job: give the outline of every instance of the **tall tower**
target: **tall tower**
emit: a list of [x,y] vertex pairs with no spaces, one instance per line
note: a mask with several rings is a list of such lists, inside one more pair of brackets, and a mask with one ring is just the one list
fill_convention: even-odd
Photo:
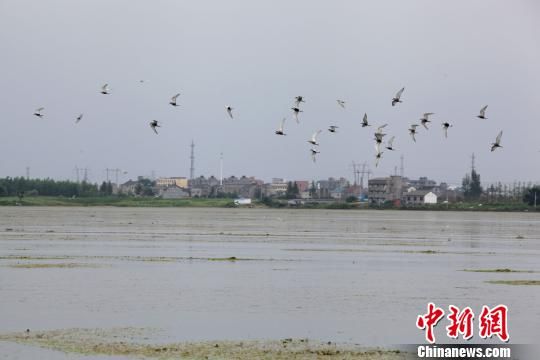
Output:
[[224,185],[223,184],[223,153],[220,153],[220,186]]
[[195,162],[194,149],[195,145],[193,139],[190,148],[191,146],[191,153],[190,158],[191,162],[190,169],[190,180],[193,180],[194,178],[194,174],[195,170],[194,166]]

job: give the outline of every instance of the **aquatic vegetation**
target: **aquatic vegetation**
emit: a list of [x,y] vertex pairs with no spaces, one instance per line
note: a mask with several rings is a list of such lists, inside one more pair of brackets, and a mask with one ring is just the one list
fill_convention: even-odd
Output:
[[67,263],[25,263],[21,264],[11,264],[6,266],[13,268],[19,268],[30,269],[37,268],[41,269],[50,268],[95,268],[100,267],[100,265],[94,264]]
[[528,270],[515,270],[507,268],[501,268],[497,269],[465,269],[461,271],[470,272],[491,273],[534,273],[534,271]]
[[127,328],[111,330],[89,329],[69,329],[40,332],[11,333],[0,335],[0,340],[9,341],[42,347],[65,352],[86,355],[98,355],[140,357],[160,359],[253,359],[298,360],[319,358],[328,359],[391,360],[406,359],[407,354],[398,350],[364,349],[348,345],[341,345],[330,342],[325,343],[312,341],[307,339],[295,339],[289,338],[281,340],[258,341],[254,340],[246,341],[208,341],[162,344],[152,344],[147,341],[137,342],[132,340],[142,336],[144,330]]
[[540,280],[491,280],[485,282],[492,284],[513,285],[540,285]]

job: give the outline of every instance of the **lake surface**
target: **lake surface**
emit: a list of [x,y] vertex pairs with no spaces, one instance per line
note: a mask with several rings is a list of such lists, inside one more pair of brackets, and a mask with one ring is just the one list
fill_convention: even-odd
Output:
[[[372,346],[424,342],[424,333],[415,327],[416,317],[425,313],[429,301],[447,310],[450,303],[462,308],[469,305],[478,316],[483,305],[507,304],[510,343],[537,343],[540,320],[540,286],[495,284],[486,281],[511,280],[540,280],[540,214],[526,213],[436,212],[412,211],[161,208],[120,208],[0,207],[0,333],[78,328],[103,329],[132,327],[154,329],[155,341],[228,340],[306,338]],[[0,341],[0,354],[40,354],[41,358],[65,359],[77,357]],[[501,268],[528,271],[520,273],[466,272],[465,269],[481,270]],[[437,341],[447,341],[444,327],[448,324],[444,319],[436,329]],[[478,333],[475,320],[475,342],[483,342]]]

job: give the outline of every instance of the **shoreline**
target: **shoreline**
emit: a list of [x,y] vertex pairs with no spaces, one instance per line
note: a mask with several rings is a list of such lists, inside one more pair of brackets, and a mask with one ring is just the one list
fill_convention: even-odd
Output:
[[540,208],[535,208],[522,203],[498,204],[467,203],[441,204],[422,206],[408,206],[396,207],[383,205],[379,206],[370,206],[366,203],[330,202],[326,200],[304,204],[299,206],[288,206],[286,200],[275,200],[271,203],[267,204],[257,201],[250,205],[235,205],[233,199],[227,198],[198,198],[176,199],[121,197],[84,197],[74,198],[38,196],[34,197],[25,197],[20,201],[15,197],[0,197],[0,207],[32,206],[41,207],[118,207],[161,208],[189,207],[196,208],[232,208],[297,209],[350,210],[360,210],[431,211],[511,212],[540,212]]

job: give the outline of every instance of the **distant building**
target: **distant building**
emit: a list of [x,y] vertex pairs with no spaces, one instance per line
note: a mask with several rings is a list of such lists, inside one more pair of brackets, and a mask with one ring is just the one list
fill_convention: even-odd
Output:
[[267,196],[282,196],[286,194],[288,183],[281,178],[273,178],[271,183],[266,185],[265,190]]
[[166,188],[164,187],[175,186],[182,188],[188,188],[188,179],[185,177],[170,177],[168,178],[160,178],[156,179],[156,186],[159,187]]
[[418,190],[414,191],[408,192],[403,195],[402,202],[406,205],[415,205],[436,204],[437,202],[437,195],[430,191],[424,190]]
[[408,186],[413,187],[418,190],[433,190],[433,188],[437,187],[437,182],[433,180],[431,180],[426,177],[421,177],[417,180],[408,179],[407,184]]
[[181,188],[177,186],[169,186],[161,192],[161,197],[164,199],[178,199],[190,197],[190,193],[185,189]]
[[192,197],[195,194],[200,197],[209,197],[216,196],[219,194],[233,194],[240,197],[251,198],[255,197],[261,190],[262,192],[263,181],[257,179],[253,177],[249,177],[243,176],[239,178],[232,176],[228,178],[224,178],[221,184],[220,180],[212,176],[208,178],[202,176],[197,178],[196,178],[189,181],[189,186],[192,192]]
[[316,181],[316,191],[313,197],[320,199],[328,199],[332,198],[336,199],[340,199],[342,198],[346,188],[349,186],[349,181],[342,177],[338,179],[331,177],[326,180],[320,180]]
[[383,204],[388,201],[393,202],[399,202],[401,199],[403,190],[402,177],[400,176],[389,176],[391,177],[369,179],[368,184],[368,198],[370,204],[375,204],[379,205]]
[[135,190],[138,183],[138,181],[133,181],[131,179],[124,183],[119,186],[119,192],[126,194],[135,194]]
[[300,193],[307,192],[309,191],[310,182],[305,180],[296,180],[292,182],[295,183],[296,183],[298,187]]

